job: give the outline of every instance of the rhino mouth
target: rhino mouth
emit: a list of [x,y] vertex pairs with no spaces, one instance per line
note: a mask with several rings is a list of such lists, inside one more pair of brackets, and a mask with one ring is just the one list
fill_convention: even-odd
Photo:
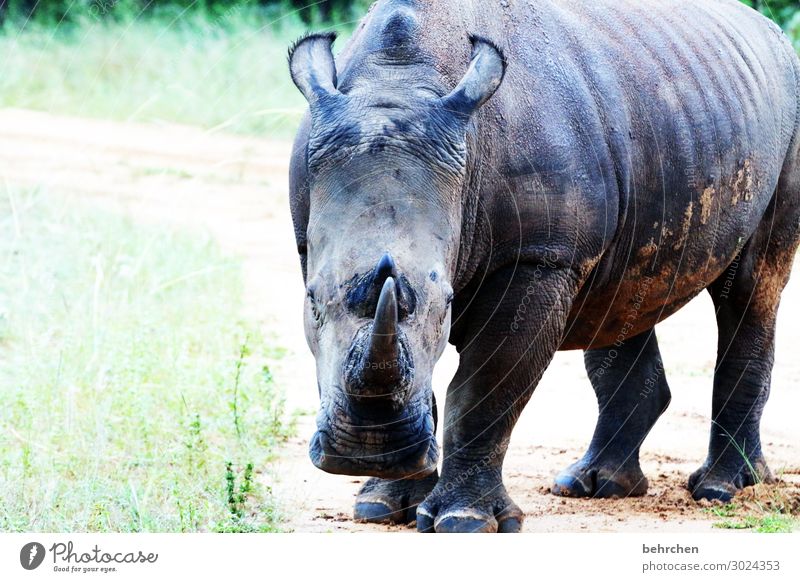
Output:
[[313,464],[318,468],[329,473],[356,476],[367,476],[391,479],[406,478],[422,478],[436,471],[438,460],[438,447],[435,435],[435,422],[430,406],[413,412],[407,409],[396,417],[377,425],[369,422],[361,423],[351,415],[334,420],[322,412],[317,421],[318,429],[311,440],[309,453]]

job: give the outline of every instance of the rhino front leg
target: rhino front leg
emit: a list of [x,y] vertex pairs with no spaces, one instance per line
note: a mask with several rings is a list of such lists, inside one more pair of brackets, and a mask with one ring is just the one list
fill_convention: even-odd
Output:
[[640,496],[646,493],[649,484],[639,465],[639,447],[670,402],[670,393],[654,330],[650,330],[618,345],[586,351],[584,356],[586,369],[598,399],[599,416],[592,440],[584,457],[557,476],[552,491],[556,495],[575,497],[594,497],[598,498]]
[[441,477],[433,491],[417,509],[417,525],[420,532],[517,532],[522,528],[523,512],[509,497],[502,480],[502,465],[513,427],[560,343],[576,287],[576,276],[567,269],[544,268],[540,266],[519,266],[496,273],[473,298],[469,308],[460,318],[463,327],[456,335],[456,345],[460,353],[460,366],[448,389],[444,420],[444,457]]

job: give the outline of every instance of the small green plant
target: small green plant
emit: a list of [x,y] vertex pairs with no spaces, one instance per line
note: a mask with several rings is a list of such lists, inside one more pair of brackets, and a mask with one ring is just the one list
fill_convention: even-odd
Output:
[[757,520],[754,516],[746,516],[738,520],[725,520],[713,524],[713,528],[724,529],[738,530],[743,529],[751,529],[755,527]]
[[187,428],[187,436],[185,443],[187,458],[186,463],[189,473],[193,474],[204,469],[205,465],[205,454],[207,447],[202,434],[202,426],[199,413],[194,413],[192,416]]
[[193,501],[180,493],[180,485],[177,481],[174,485],[173,492],[179,517],[180,528],[180,532],[192,532],[199,530],[199,518],[197,510]]
[[[247,463],[242,473],[240,482],[237,478],[237,472],[234,467],[234,463],[229,461],[225,467],[225,486],[227,502],[229,510],[229,519],[218,524],[215,529],[218,533],[252,533],[276,531],[268,524],[277,521],[277,513],[273,504],[263,504],[257,508],[249,508],[255,494],[257,485],[254,479],[254,463]],[[260,524],[252,520],[252,514],[257,515],[261,512],[270,518]],[[261,497],[271,499],[272,492],[269,487],[265,487],[265,494]]]
[[241,438],[242,434],[241,419],[239,413],[239,391],[242,369],[245,362],[245,358],[248,354],[248,350],[247,346],[249,337],[246,337],[240,348],[239,355],[235,363],[235,372],[233,388],[233,396],[230,404],[233,415],[234,424],[237,436]]
[[735,516],[739,508],[735,503],[730,503],[720,506],[714,506],[708,509],[709,513],[710,513],[717,517],[724,518],[730,518]]
[[247,463],[243,474],[242,480],[238,487],[236,485],[236,474],[234,473],[232,461],[226,464],[226,475],[227,495],[228,505],[232,516],[236,518],[240,519],[244,516],[246,503],[253,486],[253,463]]
[[762,517],[755,530],[760,533],[789,533],[795,530],[798,526],[797,520],[790,516],[778,514],[772,514]]

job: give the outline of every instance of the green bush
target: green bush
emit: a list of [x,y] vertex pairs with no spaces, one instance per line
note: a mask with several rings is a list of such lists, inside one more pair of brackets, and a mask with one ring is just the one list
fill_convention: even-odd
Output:
[[786,29],[788,35],[793,41],[796,50],[800,51],[800,11],[798,11],[787,24]]
[[746,4],[758,10],[788,30],[787,26],[800,11],[800,5],[797,0],[741,0]]
[[258,9],[276,16],[297,11],[306,22],[333,21],[341,22],[351,20],[362,13],[368,4],[367,0],[151,0],[49,0],[45,1],[29,0],[0,0],[0,21],[8,19],[23,23],[31,18],[39,23],[52,25],[79,21],[83,19],[105,19],[128,20],[147,15],[165,15],[169,17],[180,17],[189,13],[196,13],[215,18],[245,9]]
[[[49,0],[45,1],[29,0],[0,0],[0,20],[6,15],[24,19],[32,16],[40,21],[54,23],[88,17],[133,18],[143,13],[167,10],[177,13],[188,11],[218,14],[247,7],[258,7],[290,11],[299,10],[305,20],[344,21],[349,20],[366,8],[369,0],[319,0],[315,2],[308,0]],[[740,0],[764,13],[785,27],[800,10],[797,0]]]

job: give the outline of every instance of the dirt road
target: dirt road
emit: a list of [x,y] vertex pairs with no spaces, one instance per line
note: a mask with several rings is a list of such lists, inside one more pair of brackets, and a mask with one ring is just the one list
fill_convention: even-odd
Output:
[[[306,454],[317,403],[313,362],[303,339],[301,317],[304,292],[294,248],[287,198],[288,143],[209,134],[196,129],[172,126],[146,126],[57,117],[41,113],[0,109],[0,179],[4,185],[20,184],[73,194],[149,222],[160,222],[211,232],[226,250],[244,257],[249,314],[261,321],[277,343],[289,351],[274,373],[285,391],[290,408],[308,412],[300,418],[298,437],[289,441],[269,480],[284,508],[287,529],[298,531],[412,531],[407,528],[357,525],[348,520],[360,479],[327,475],[313,468]],[[705,456],[710,421],[711,379],[715,354],[716,335],[711,302],[705,294],[659,327],[659,340],[673,394],[673,402],[643,446],[642,465],[652,485],[646,497],[634,500],[563,500],[546,492],[555,473],[581,456],[593,430],[597,407],[578,352],[560,353],[550,367],[514,433],[505,468],[508,491],[526,513],[525,531],[711,531],[711,516],[691,500],[682,484]],[[800,360],[794,354],[800,339],[800,276],[795,276],[785,293],[781,312],[772,396],[763,419],[764,448],[773,470],[787,469],[786,479],[796,481],[800,459]],[[450,348],[437,369],[434,384],[440,403],[457,361]]]

